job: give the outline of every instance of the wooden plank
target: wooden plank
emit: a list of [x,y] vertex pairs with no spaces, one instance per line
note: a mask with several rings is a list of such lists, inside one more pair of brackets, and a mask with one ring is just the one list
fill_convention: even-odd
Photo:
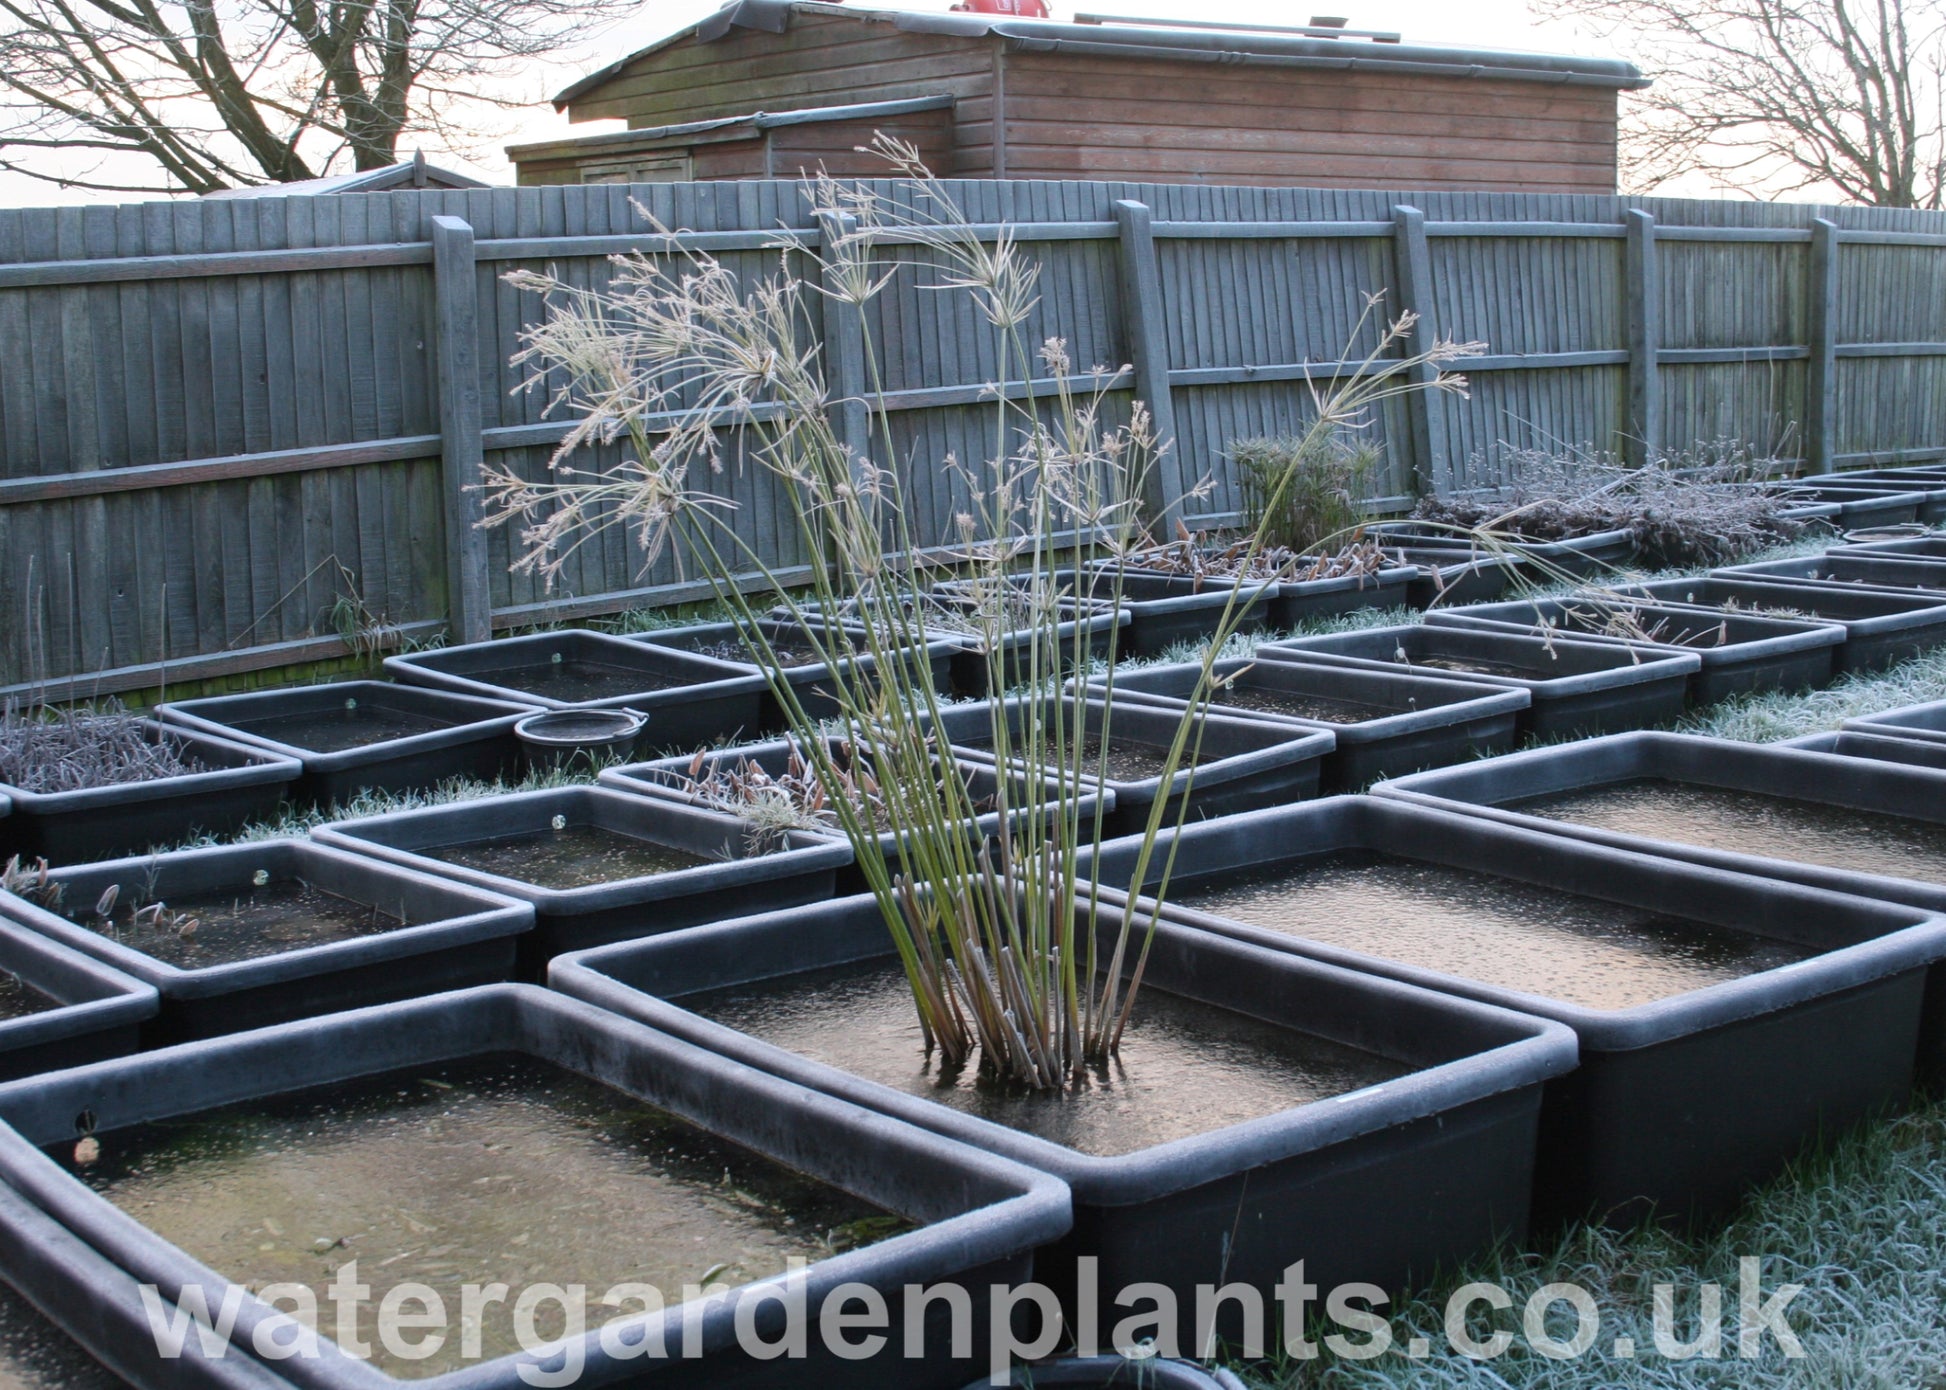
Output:
[[215,277],[422,264],[430,262],[431,249],[423,243],[337,247],[48,261],[0,266],[0,289]]
[[436,336],[439,370],[441,456],[446,489],[449,622],[454,637],[461,642],[481,641],[491,636],[491,582],[485,537],[478,524],[484,512],[479,488],[482,479],[481,398],[477,340],[478,315],[472,227],[460,218],[439,216],[431,220],[437,314]]
[[1133,359],[1135,393],[1149,410],[1157,459],[1147,478],[1144,504],[1152,520],[1161,521],[1176,515],[1181,505],[1185,476],[1183,461],[1176,454],[1178,443],[1177,423],[1172,396],[1163,295],[1150,207],[1141,202],[1126,198],[1114,204],[1120,236],[1120,299],[1126,335]]
[[1652,214],[1633,208],[1625,214],[1626,233],[1624,299],[1628,357],[1627,428],[1623,436],[1623,458],[1633,466],[1643,466],[1655,457],[1662,440],[1659,342],[1661,337],[1659,319],[1661,294],[1656,246],[1658,230]]
[[1242,222],[1159,220],[1152,223],[1151,232],[1155,239],[1213,239],[1226,240],[1249,239],[1324,239],[1389,237],[1394,233],[1390,222],[1324,221],[1246,221]]
[[1818,472],[1830,467],[1835,453],[1835,432],[1837,412],[1837,372],[1835,362],[1839,281],[1838,227],[1825,217],[1813,221],[1808,275],[1806,320],[1810,336],[1805,423],[1805,452],[1809,471]]
[[1662,348],[1656,354],[1659,363],[1670,365],[1776,362],[1804,360],[1812,356],[1812,350],[1803,345],[1731,347],[1723,348]]
[[[1946,356],[1946,342],[1877,342],[1871,343],[1839,343],[1834,346],[1834,357],[1839,358],[1924,357]],[[1809,349],[1795,349],[1800,355],[1809,356]]]

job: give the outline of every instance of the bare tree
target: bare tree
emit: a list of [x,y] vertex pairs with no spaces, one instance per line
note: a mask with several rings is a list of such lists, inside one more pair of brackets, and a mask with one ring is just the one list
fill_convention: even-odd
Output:
[[1624,125],[1624,172],[1633,186],[1649,187],[1679,175],[1704,172],[1725,188],[1774,194],[1834,189],[1845,198],[1873,205],[1938,209],[1946,192],[1946,123],[1942,110],[1942,75],[1946,75],[1946,4],[1934,0],[1533,0],[1537,13],[1580,21],[1632,51],[1654,77],[1654,85],[1635,100]]
[[[465,113],[520,104],[504,92],[524,62],[555,52],[632,7],[634,0],[0,0],[0,168],[70,186],[133,192],[210,191],[227,187],[307,179],[346,164],[359,171],[392,164],[403,134],[429,134],[447,146],[466,143]],[[130,171],[159,170],[160,182]]]

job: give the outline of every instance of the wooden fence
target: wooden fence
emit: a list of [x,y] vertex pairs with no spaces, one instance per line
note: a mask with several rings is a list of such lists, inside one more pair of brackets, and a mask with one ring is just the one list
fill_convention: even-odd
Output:
[[[57,698],[196,682],[345,655],[375,624],[407,637],[468,636],[697,596],[667,558],[645,568],[631,538],[616,531],[584,550],[553,592],[510,572],[507,534],[475,530],[469,484],[484,456],[538,471],[568,426],[543,417],[544,393],[524,393],[508,359],[540,306],[500,277],[520,265],[599,284],[613,252],[670,244],[648,233],[631,195],[693,247],[750,272],[775,267],[780,229],[812,248],[819,237],[799,184],[731,183],[531,188],[0,211],[0,687]],[[1113,402],[1146,399],[1174,446],[1163,483],[1171,496],[1213,480],[1187,507],[1191,520],[1216,525],[1240,506],[1227,444],[1302,423],[1308,374],[1363,350],[1375,329],[1357,325],[1369,293],[1420,312],[1420,335],[1483,340],[1470,399],[1415,397],[1372,424],[1386,459],[1377,505],[1403,507],[1416,492],[1500,484],[1514,450],[1578,445],[1643,451],[1729,437],[1785,452],[1813,468],[1946,457],[1946,215],[1869,209],[1537,195],[1361,192],[1042,182],[965,182],[950,187],[975,223],[1011,223],[1045,270],[1029,341],[1060,335],[1077,364],[1106,364]],[[926,288],[923,248],[887,248],[914,265],[853,324],[826,324],[831,371],[850,381],[862,329],[875,345],[914,524],[922,539],[944,539],[963,500],[941,460],[990,452],[980,398],[1003,372],[964,301]],[[716,481],[775,567],[800,564],[776,494],[755,471],[731,467]]]

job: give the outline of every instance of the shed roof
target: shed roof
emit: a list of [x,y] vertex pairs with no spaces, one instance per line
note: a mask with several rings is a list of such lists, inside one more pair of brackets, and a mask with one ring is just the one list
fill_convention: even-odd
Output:
[[583,153],[611,148],[632,149],[663,142],[749,139],[775,128],[883,118],[954,107],[956,98],[950,94],[936,94],[912,98],[811,108],[775,113],[762,111],[719,118],[612,132],[566,140],[552,140],[506,147],[510,159],[533,158],[552,151]]
[[683,41],[714,42],[741,28],[783,34],[799,15],[841,18],[865,24],[889,24],[903,31],[983,40],[996,37],[1012,51],[1068,54],[1107,59],[1168,60],[1585,85],[1632,89],[1649,85],[1637,67],[1621,60],[1399,43],[1391,35],[1367,36],[1351,33],[1329,38],[1307,31],[1161,26],[1108,19],[1084,24],[1001,15],[877,10],[810,0],[732,0],[715,13],[578,80],[553,98],[558,109],[592,92],[643,59]]
[[376,169],[314,179],[217,190],[203,195],[207,198],[223,199],[326,195],[386,191],[415,188],[444,189],[482,188],[492,186],[478,179],[428,163],[422,153],[416,153],[411,160]]

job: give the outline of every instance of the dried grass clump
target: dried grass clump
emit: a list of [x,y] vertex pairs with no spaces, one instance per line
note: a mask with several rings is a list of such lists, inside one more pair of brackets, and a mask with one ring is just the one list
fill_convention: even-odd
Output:
[[1506,501],[1426,497],[1412,516],[1444,526],[1501,532],[1516,540],[1556,541],[1616,530],[1629,531],[1641,562],[1652,567],[1696,567],[1731,563],[1796,538],[1804,525],[1782,514],[1792,504],[1786,494],[1752,485],[1772,473],[1776,463],[1735,442],[1715,442],[1632,469],[1604,455],[1516,451],[1508,458],[1515,480]]
[[1307,553],[1240,540],[1225,547],[1206,545],[1187,535],[1166,545],[1149,545],[1129,553],[1124,560],[1126,567],[1204,581],[1260,583],[1295,582],[1375,574],[1392,563],[1376,542],[1359,538],[1325,552]]
[[197,771],[198,765],[184,757],[170,741],[150,737],[144,719],[111,700],[103,709],[23,709],[10,704],[0,716],[0,783],[31,793],[59,793],[157,780]]

